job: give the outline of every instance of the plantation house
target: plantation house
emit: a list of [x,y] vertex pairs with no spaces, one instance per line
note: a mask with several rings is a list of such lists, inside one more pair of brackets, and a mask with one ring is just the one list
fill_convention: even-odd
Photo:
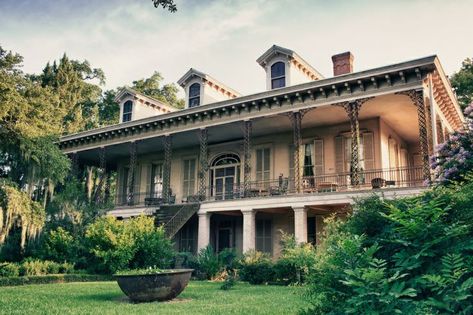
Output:
[[419,194],[430,179],[429,155],[433,153],[433,148],[453,131],[462,128],[464,120],[451,87],[437,57],[432,56],[353,73],[353,55],[348,52],[333,56],[333,77],[325,78],[296,52],[274,45],[256,60],[266,73],[266,91],[244,96],[205,73],[191,68],[178,82],[186,94],[186,109],[178,110],[126,87],[115,98],[120,105],[120,124],[65,136],[59,141],[62,151],[71,157],[75,170],[90,164],[100,167],[105,175],[112,171],[117,171],[115,207],[109,214],[124,219],[143,213],[156,216],[158,223],[164,224],[167,234],[174,238],[179,250],[195,252],[209,244],[219,251],[225,248],[235,248],[242,252],[252,249],[268,252],[277,257],[280,251],[281,231],[294,234],[297,241],[318,243],[323,226],[323,218],[333,213],[344,216],[354,198],[378,192],[387,197]]

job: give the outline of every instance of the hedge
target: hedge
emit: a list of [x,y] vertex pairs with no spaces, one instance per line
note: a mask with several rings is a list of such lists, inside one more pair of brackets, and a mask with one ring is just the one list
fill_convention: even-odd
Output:
[[46,284],[55,283],[78,282],[108,281],[114,280],[111,275],[101,275],[79,274],[52,274],[54,275],[31,276],[9,277],[0,277],[0,287],[5,286],[13,286],[33,284]]

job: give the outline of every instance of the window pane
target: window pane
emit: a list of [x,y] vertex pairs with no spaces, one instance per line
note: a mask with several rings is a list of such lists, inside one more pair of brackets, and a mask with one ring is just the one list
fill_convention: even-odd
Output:
[[281,76],[285,76],[285,64],[282,62],[277,62],[271,66],[271,78],[279,77]]
[[269,171],[270,169],[270,150],[271,149],[267,148],[265,149],[264,150],[264,171]]
[[127,101],[124,103],[123,112],[124,113],[130,113],[132,111],[132,107],[133,105],[132,101]]
[[131,121],[132,114],[130,113],[126,113],[122,115],[124,116],[123,117],[122,121],[125,122]]
[[272,89],[285,87],[285,77],[281,77],[283,78],[273,79],[272,82]]
[[193,97],[195,98],[190,98],[189,101],[189,107],[195,107],[200,105],[200,97]]
[[195,83],[191,85],[189,89],[189,97],[193,97],[200,96],[200,84],[196,83]]

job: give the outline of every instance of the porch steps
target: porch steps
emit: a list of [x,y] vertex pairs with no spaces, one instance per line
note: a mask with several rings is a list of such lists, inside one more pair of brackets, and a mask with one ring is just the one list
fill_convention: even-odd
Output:
[[186,203],[188,204],[170,205],[164,205],[159,207],[155,214],[156,225],[164,225],[165,232],[168,237],[172,238],[184,225],[200,208],[200,203]]

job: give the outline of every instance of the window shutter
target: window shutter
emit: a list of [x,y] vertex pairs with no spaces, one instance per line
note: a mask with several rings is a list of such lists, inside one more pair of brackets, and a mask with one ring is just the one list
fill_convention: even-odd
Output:
[[314,140],[314,149],[315,153],[314,158],[314,165],[315,175],[318,176],[324,174],[324,144],[322,139],[316,139],[318,140]]
[[364,162],[365,170],[371,170],[375,169],[375,165],[374,146],[374,137],[373,133],[369,132],[367,133],[363,133],[362,138],[363,136],[363,140]]
[[152,172],[152,164],[147,164],[146,167],[146,178],[148,178],[148,180],[146,182],[146,194],[148,197],[151,193],[151,184],[153,181],[154,180]]
[[133,192],[135,197],[135,201],[141,201],[142,197],[140,194],[141,192],[142,194],[141,187],[141,178],[142,166],[141,164],[137,164],[135,168],[134,181],[134,185]]
[[344,145],[343,136],[336,136],[335,139],[335,169],[337,173],[343,173],[344,169]]

